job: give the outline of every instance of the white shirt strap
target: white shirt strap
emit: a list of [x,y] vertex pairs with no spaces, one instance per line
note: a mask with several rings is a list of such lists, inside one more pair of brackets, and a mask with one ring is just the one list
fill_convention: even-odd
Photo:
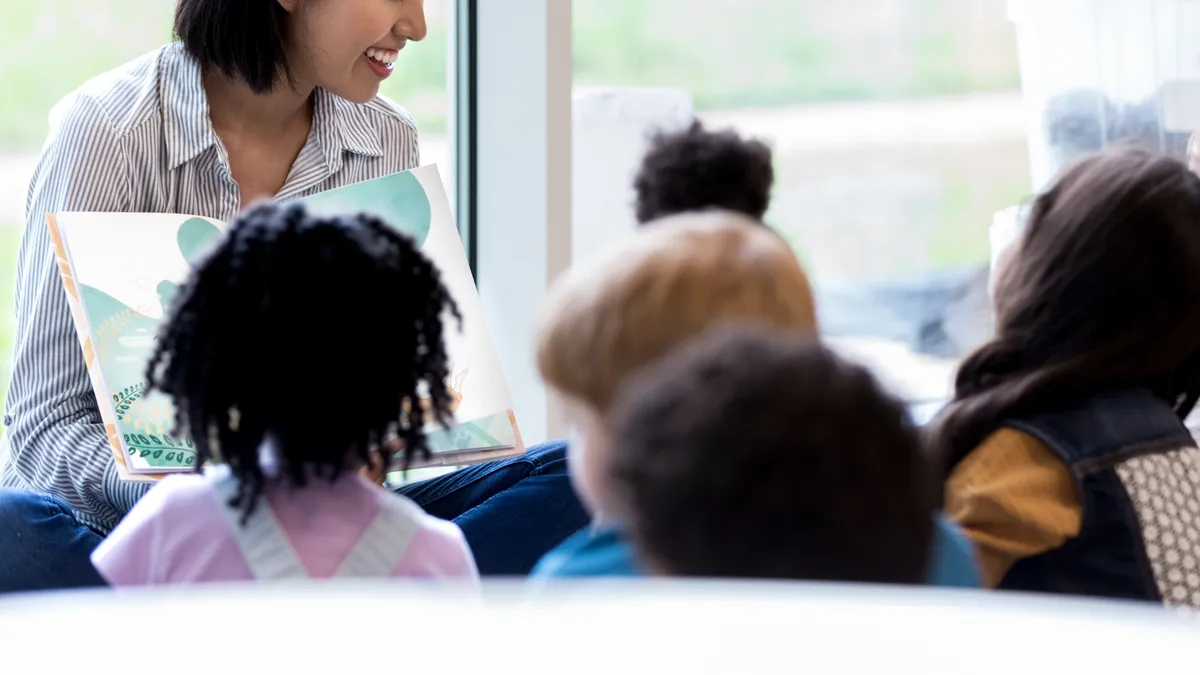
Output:
[[246,523],[242,524],[242,512],[230,506],[229,502],[236,494],[238,482],[227,467],[222,466],[213,470],[210,474],[221,508],[235,541],[248,565],[254,578],[261,581],[305,579],[309,576],[291,543],[265,497],[261,498]]
[[400,495],[390,494],[383,501],[378,513],[335,573],[335,577],[348,578],[380,578],[390,576],[402,559],[420,528],[420,521],[425,513],[414,503]]

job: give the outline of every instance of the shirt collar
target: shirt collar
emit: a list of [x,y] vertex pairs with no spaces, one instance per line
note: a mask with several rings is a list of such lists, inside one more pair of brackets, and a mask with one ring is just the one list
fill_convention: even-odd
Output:
[[164,50],[160,71],[159,91],[163,117],[164,134],[169,168],[173,170],[193,159],[218,141],[209,118],[209,110],[203,87],[199,65],[185,52],[181,43],[175,42]]
[[[175,42],[165,50],[159,87],[169,168],[173,170],[194,159],[219,142],[209,118],[209,106],[204,92],[199,64],[185,52],[181,43]],[[340,170],[345,152],[371,157],[382,157],[383,150],[378,128],[373,124],[367,106],[359,106],[319,88],[315,93],[313,126],[309,142],[316,141],[330,173]]]
[[331,172],[340,169],[344,153],[349,153],[376,158],[384,154],[378,125],[374,121],[368,106],[358,105],[319,88],[315,93],[313,128],[316,138],[321,145]]

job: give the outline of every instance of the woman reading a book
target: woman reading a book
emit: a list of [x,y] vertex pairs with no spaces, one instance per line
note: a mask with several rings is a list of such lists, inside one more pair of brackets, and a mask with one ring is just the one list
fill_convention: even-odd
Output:
[[[179,0],[174,23],[179,40],[92,80],[60,102],[51,113],[50,131],[32,180],[17,268],[15,354],[0,451],[0,592],[85,586],[103,583],[88,560],[92,551],[149,489],[147,484],[124,481],[118,475],[50,246],[45,214],[66,211],[182,213],[229,221],[246,206],[263,199],[300,197],[413,168],[419,161],[417,131],[408,113],[377,93],[406,43],[423,39],[426,31],[422,0]],[[525,455],[410,486],[404,492],[434,516],[455,520],[464,531],[483,574],[526,572],[540,555],[587,522],[566,477],[563,443],[532,448]]]

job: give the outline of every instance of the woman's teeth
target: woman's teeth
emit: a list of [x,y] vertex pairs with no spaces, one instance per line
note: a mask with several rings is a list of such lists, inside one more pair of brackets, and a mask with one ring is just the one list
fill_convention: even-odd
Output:
[[398,51],[392,50],[374,48],[370,48],[364,53],[369,57],[389,67],[393,65],[398,55]]

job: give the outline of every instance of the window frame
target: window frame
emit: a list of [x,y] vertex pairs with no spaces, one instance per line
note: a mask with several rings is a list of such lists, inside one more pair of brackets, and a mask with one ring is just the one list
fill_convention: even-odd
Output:
[[454,0],[451,23],[452,34],[449,49],[449,58],[451,79],[448,93],[451,97],[451,122],[448,126],[455,159],[455,193],[456,221],[472,273],[477,276],[476,238],[477,216],[475,209],[476,162],[477,148],[475,143],[477,110],[474,92],[477,86],[476,29],[478,18],[478,0]]
[[565,420],[539,378],[533,356],[538,312],[549,284],[569,266],[571,257],[572,3],[561,0],[510,0],[506,2],[455,0],[453,59],[452,154],[457,158],[455,171],[457,219],[491,332],[513,400],[514,409],[526,446],[567,435]]

